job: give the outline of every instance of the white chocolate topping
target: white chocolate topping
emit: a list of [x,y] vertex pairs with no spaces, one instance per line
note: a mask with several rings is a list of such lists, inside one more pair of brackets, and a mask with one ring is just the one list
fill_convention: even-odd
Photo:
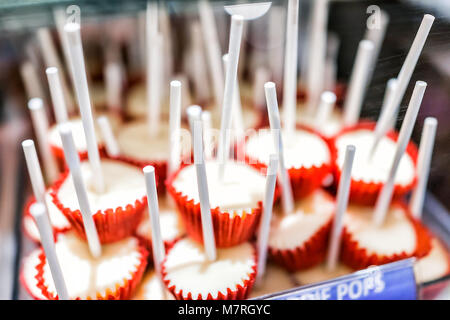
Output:
[[[286,168],[302,168],[300,167],[311,168],[313,165],[318,167],[326,163],[330,163],[330,154],[329,149],[325,141],[318,136],[305,130],[295,130],[292,135],[282,132],[285,163]],[[270,129],[263,129],[248,138],[246,145],[246,155],[263,163],[268,164],[270,154],[275,153],[274,140]]]
[[437,238],[433,238],[431,242],[431,249],[429,253],[425,256],[419,259],[415,264],[416,276],[419,283],[427,282],[441,278],[449,272],[449,256],[448,251]]
[[[99,210],[103,211],[110,208],[115,209],[118,207],[126,208],[129,204],[134,205],[136,200],[141,200],[146,194],[144,176],[140,168],[126,163],[125,162],[106,159],[102,159],[101,164],[106,188],[104,193],[99,194],[95,192],[91,182],[92,174],[90,166],[88,161],[81,162],[81,169],[84,181],[87,188],[87,194],[91,209],[94,214]],[[61,186],[58,192],[59,199],[63,206],[72,210],[80,209],[71,175],[69,174]]]
[[164,285],[158,277],[154,271],[149,271],[144,277],[141,283],[133,300],[175,300],[172,294],[168,291]]
[[[98,292],[104,296],[107,290],[114,292],[116,287],[124,284],[125,279],[131,280],[131,274],[137,270],[140,264],[141,255],[139,251],[139,247],[137,238],[132,237],[110,244],[102,245],[102,256],[96,259],[91,256],[87,243],[71,233],[67,233],[59,236],[55,244],[56,252],[62,271],[69,295],[73,299],[79,297],[82,299],[90,298],[95,299]],[[55,294],[56,292],[48,263],[44,264],[44,274],[43,272],[44,283],[48,288],[49,292]]]
[[409,255],[413,254],[416,250],[417,236],[413,224],[410,219],[406,216],[405,211],[401,206],[397,205],[390,207],[385,220],[381,227],[377,227],[373,222],[373,207],[349,205],[348,209],[344,216],[344,225],[347,231],[351,233],[353,239],[358,242],[360,247],[366,249],[368,254],[386,255],[388,256],[404,252]]
[[217,260],[210,262],[207,258],[203,246],[187,238],[177,242],[167,255],[166,260],[163,264],[166,272],[165,280],[169,280],[167,287],[176,286],[177,293],[182,290],[185,298],[190,291],[193,299],[197,299],[200,293],[205,300],[210,292],[213,298],[217,298],[220,291],[223,295],[227,295],[227,289],[235,290],[238,285],[244,286],[244,281],[249,280],[255,266],[255,248],[249,243],[245,243],[229,248],[217,249]]
[[[372,158],[369,157],[370,152],[374,138],[373,131],[366,129],[359,130],[346,133],[338,137],[336,141],[336,145],[338,152],[337,164],[341,169],[344,159],[346,146],[351,144],[356,147],[356,151],[352,171],[352,178],[356,180],[362,180],[366,182],[386,182],[394,156],[396,148],[396,143],[388,137],[383,137],[380,142]],[[408,185],[413,181],[415,174],[415,167],[413,161],[406,152],[401,159],[396,175],[395,180],[395,184]]]
[[303,245],[317,232],[331,220],[335,210],[335,203],[332,197],[328,195],[322,190],[318,190],[307,197],[295,203],[295,208],[293,213],[285,215],[280,213],[274,216],[269,236],[269,247],[283,250],[294,249]]
[[[61,229],[69,228],[71,226],[69,222],[64,215],[54,204],[48,192],[45,196],[49,216],[52,227],[56,228]],[[40,240],[39,232],[33,218],[30,216],[24,216],[24,226],[32,239],[36,240]]]
[[[232,211],[236,210],[238,214],[242,214],[241,210],[245,210],[250,211],[251,208],[257,208],[258,202],[263,200],[265,185],[265,176],[255,169],[245,164],[233,161],[228,161],[225,169],[224,182],[219,179],[219,164],[215,161],[206,161],[206,170],[211,208],[219,207],[223,211]],[[196,173],[195,165],[190,165],[183,168],[174,180],[173,185],[176,190],[179,191],[189,199],[193,199],[195,203],[199,202]]]

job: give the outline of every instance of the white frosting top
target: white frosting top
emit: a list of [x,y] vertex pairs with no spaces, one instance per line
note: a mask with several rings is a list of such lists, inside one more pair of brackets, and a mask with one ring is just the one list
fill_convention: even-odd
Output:
[[[336,144],[338,152],[337,165],[342,168],[345,156],[345,150],[347,145],[351,144],[356,147],[356,151],[352,171],[352,178],[356,180],[362,180],[366,182],[386,182],[394,157],[396,148],[396,143],[386,136],[382,138],[371,160],[369,162],[369,155],[374,139],[374,132],[365,128],[360,130],[346,133],[342,135],[336,140]],[[413,161],[406,152],[401,159],[396,175],[395,180],[395,184],[408,185],[413,181],[415,173],[415,167]]]
[[432,247],[430,252],[425,256],[417,261],[415,265],[416,274],[419,283],[427,282],[441,278],[449,272],[449,258],[447,250],[437,238],[433,238],[431,242]]
[[312,115],[308,113],[306,108],[303,104],[299,107],[297,107],[297,122],[314,128],[326,137],[331,137],[338,133],[342,129],[343,125],[343,119],[342,114],[339,109],[335,108],[333,110],[329,116],[324,123],[317,123],[315,118],[315,114]]
[[293,213],[285,215],[280,213],[274,215],[269,236],[269,246],[278,249],[293,249],[301,246],[307,241],[322,227],[328,223],[334,214],[335,207],[335,203],[332,197],[328,196],[324,191],[318,190],[307,197],[295,203],[295,209]]
[[[117,141],[122,154],[142,161],[153,160],[167,160],[170,154],[169,131],[169,125],[165,122],[161,122],[158,135],[154,137],[150,137],[148,126],[146,122],[132,122],[121,127],[117,136]],[[186,149],[185,151],[182,146],[182,153],[186,155]]]
[[380,227],[375,226],[373,222],[373,207],[368,207],[349,205],[346,213],[344,217],[344,224],[348,232],[352,233],[352,238],[357,241],[360,247],[366,249],[368,254],[388,255],[388,256],[404,252],[409,255],[414,253],[416,249],[417,236],[413,225],[406,215],[404,209],[399,206],[391,206],[388,211],[383,225]]
[[340,263],[337,263],[335,269],[329,272],[325,263],[321,264],[305,270],[299,271],[294,273],[294,276],[300,285],[305,285],[320,282],[331,279],[339,277],[353,272],[353,270],[346,266]]
[[133,300],[176,300],[173,296],[166,288],[162,282],[158,277],[154,271],[148,271],[141,282],[136,294]]
[[22,272],[23,280],[25,281],[27,288],[33,296],[33,298],[37,298],[43,300],[47,300],[47,298],[43,295],[41,290],[37,286],[38,282],[35,276],[37,275],[37,271],[36,266],[40,263],[39,257],[41,250],[39,249],[35,249],[24,259]]
[[[87,242],[80,239],[73,234],[66,233],[59,236],[55,246],[57,255],[69,295],[73,299],[79,297],[84,300],[89,297],[95,299],[97,293],[106,294],[106,290],[115,291],[116,285],[122,285],[125,279],[130,279],[130,275],[138,269],[141,256],[139,250],[138,240],[132,237],[110,244],[102,245],[102,253],[101,257],[96,259],[91,256]],[[49,292],[56,293],[48,262],[44,266],[44,271],[43,276],[45,285],[48,287]]]
[[[118,207],[124,208],[131,203],[133,206],[137,199],[141,200],[146,194],[145,182],[143,172],[137,167],[121,161],[102,159],[101,164],[105,185],[105,192],[101,194],[96,193],[91,186],[91,179],[92,175],[91,168],[88,161],[81,162],[81,168],[83,179],[87,188],[87,194],[91,209],[94,214],[99,210],[103,211],[110,208],[114,209]],[[79,205],[75,190],[74,184],[70,173],[61,186],[58,192],[58,196],[63,206],[73,211],[79,209]]]
[[[219,207],[223,211],[227,211],[231,212],[235,210],[238,215],[242,214],[242,210],[250,211],[251,208],[256,208],[259,201],[263,200],[265,188],[265,176],[255,169],[248,165],[230,160],[225,167],[224,182],[219,177],[219,163],[215,161],[206,161],[206,170],[211,208]],[[199,201],[196,171],[195,165],[190,165],[183,168],[174,180],[173,185],[175,189],[188,197],[188,199],[193,199],[197,204]]]
[[[163,241],[172,241],[184,235],[185,234],[185,230],[181,220],[178,215],[175,209],[170,208],[164,201],[159,201],[159,216],[160,222],[161,234]],[[151,226],[150,219],[146,218],[139,225],[136,232],[138,235],[150,239],[151,237]],[[147,209],[144,216],[148,217],[148,211]]]
[[255,283],[250,293],[249,298],[253,298],[290,289],[295,287],[296,285],[291,275],[284,270],[284,269],[272,264],[267,264],[264,276],[259,283]]
[[[45,197],[49,216],[52,227],[60,229],[67,228],[71,226],[69,222],[61,211],[55,206],[49,193],[46,193]],[[40,237],[38,229],[34,220],[31,216],[25,216],[24,221],[24,226],[31,237],[36,240],[40,241]]]
[[[81,118],[77,117],[69,119],[68,123],[70,124],[74,141],[75,146],[78,151],[87,151],[87,146],[85,138],[83,126]],[[53,145],[62,148],[62,143],[58,129],[58,125],[54,125],[49,128],[49,142]],[[106,113],[96,112],[98,116],[102,115],[106,115],[108,118],[113,131],[116,131],[119,125],[120,121],[119,117],[115,116],[110,113]],[[102,136],[100,130],[94,120],[95,134],[98,144],[102,144]]]
[[[127,98],[126,112],[130,117],[141,119],[146,117],[148,111],[147,90],[145,83],[140,83],[130,88]],[[160,112],[164,118],[168,118],[170,110],[169,103],[168,101],[164,101],[164,97],[162,97],[161,108]]]
[[[297,168],[304,167],[309,168],[313,166],[319,166],[330,162],[330,154],[329,149],[325,141],[318,136],[305,130],[295,130],[292,135],[288,134],[282,131],[283,144],[285,164],[286,168]],[[268,165],[270,154],[275,154],[274,140],[270,129],[263,129],[258,131],[255,135],[250,136],[246,144],[246,154],[252,158]]]
[[192,240],[185,238],[177,242],[168,253],[164,265],[166,273],[165,280],[169,280],[167,287],[176,286],[177,294],[181,289],[187,298],[188,292],[192,293],[192,298],[196,300],[200,293],[205,300],[210,292],[213,298],[217,298],[220,291],[226,296],[228,287],[233,290],[239,285],[243,286],[245,280],[248,280],[253,272],[253,268],[256,264],[254,256],[255,250],[253,246],[249,243],[245,243],[229,248],[217,249],[217,259],[212,262],[208,261],[202,245],[197,243]]

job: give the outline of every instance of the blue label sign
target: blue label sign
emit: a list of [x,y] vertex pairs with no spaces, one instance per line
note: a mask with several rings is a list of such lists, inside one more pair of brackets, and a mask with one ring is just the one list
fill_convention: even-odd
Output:
[[356,272],[352,274],[324,282],[306,286],[283,293],[266,296],[265,299],[274,300],[415,300],[417,297],[417,290],[413,266],[416,259],[412,258],[380,266],[376,266]]

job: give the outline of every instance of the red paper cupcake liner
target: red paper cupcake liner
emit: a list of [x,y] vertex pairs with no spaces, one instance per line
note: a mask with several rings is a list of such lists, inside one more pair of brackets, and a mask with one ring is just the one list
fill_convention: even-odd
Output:
[[[317,189],[322,187],[325,178],[332,174],[331,160],[333,160],[331,150],[330,152],[330,163],[325,163],[320,166],[312,166],[309,168],[304,167],[296,168],[289,168],[288,171],[289,176],[293,193],[294,199],[298,200],[307,196]],[[267,165],[251,157],[244,151],[246,140],[239,145],[242,154],[245,154],[245,161],[251,166],[258,170],[265,172],[267,169]],[[297,128],[314,134],[319,137],[329,146],[326,138],[321,134],[315,130],[304,125],[298,124]],[[279,193],[281,187],[277,181],[277,189]]]
[[[252,208],[251,212],[244,211],[241,216],[235,213],[230,213],[222,211],[217,207],[211,209],[212,220],[216,245],[218,248],[234,246],[250,240],[254,235],[260,219],[262,211],[262,202],[259,202],[257,208]],[[172,184],[178,174],[185,166],[183,166],[177,171],[167,180],[166,185],[167,190],[174,200],[181,217],[187,233],[192,239],[198,242],[203,243],[201,215],[200,203],[195,203],[193,199],[188,199],[188,197],[175,189]]]
[[[134,235],[136,229],[142,219],[144,211],[147,205],[147,197],[143,196],[141,199],[137,199],[134,203],[129,204],[125,207],[109,208],[105,210],[99,210],[93,214],[94,221],[99,237],[101,243],[104,244],[118,241],[130,236]],[[70,172],[66,171],[53,185],[53,189],[50,193],[53,202],[60,211],[66,216],[73,228],[80,237],[86,240],[86,238],[81,211],[79,210],[72,210],[69,208],[65,207],[58,197],[58,193],[62,184],[66,179]]]
[[163,260],[161,268],[162,277],[165,284],[167,288],[173,295],[177,300],[246,300],[252,288],[256,278],[257,270],[257,253],[256,249],[254,245],[252,245],[254,249],[254,256],[253,254],[254,263],[251,274],[249,274],[249,279],[244,280],[242,285],[238,284],[233,288],[227,288],[226,294],[219,292],[215,299],[210,292],[205,298],[200,294],[195,298],[190,291],[186,293],[182,290],[177,288],[175,285],[169,286],[170,280],[166,279],[167,273],[165,266],[165,264],[167,257]]
[[333,218],[330,218],[330,220],[318,230],[304,243],[300,246],[292,249],[278,249],[269,246],[269,255],[272,260],[286,269],[291,272],[307,269],[321,263],[325,258],[328,245],[328,241],[331,228],[333,222]]
[[[25,223],[26,219],[32,219],[34,222],[34,219],[31,214],[30,209],[32,205],[36,202],[34,197],[30,197],[26,202],[23,213],[22,222],[22,229],[24,234],[30,239],[37,244],[40,244],[40,239],[35,237],[27,228]],[[52,226],[53,228],[53,232],[54,234],[63,233],[68,231],[72,228],[70,226],[62,228],[57,228],[59,227]]]
[[348,231],[346,227],[343,227],[341,253],[341,259],[343,263],[352,268],[357,270],[366,268],[373,265],[381,265],[412,257],[420,258],[428,254],[431,249],[431,239],[429,234],[425,227],[417,220],[413,218],[406,205],[400,202],[396,202],[404,211],[408,218],[412,223],[416,233],[417,238],[415,251],[411,254],[404,252],[391,255],[379,255],[375,253],[368,253],[367,250],[359,245],[358,241],[353,238],[352,234]]
[[[148,253],[144,245],[140,241],[139,246],[139,254],[140,252],[139,264],[136,270],[128,275],[131,278],[124,278],[121,283],[117,283],[113,290],[107,289],[105,293],[97,292],[96,297],[88,297],[87,300],[128,300],[132,298],[136,288],[140,282],[147,266],[147,261]],[[39,256],[40,262],[36,267],[37,273],[36,278],[38,282],[37,286],[40,288],[44,296],[51,300],[58,300],[58,296],[48,291],[48,289],[45,285],[43,275],[46,258],[43,249]],[[78,296],[75,300],[81,300]]]
[[19,277],[19,280],[22,286],[31,297],[35,300],[43,300],[42,297],[39,297],[34,294],[33,289],[32,291],[30,285],[27,281],[25,277],[25,270],[23,266],[22,267]]
[[[368,182],[361,180],[353,179],[352,177],[350,188],[350,201],[357,204],[366,205],[374,205],[384,184],[383,182]],[[338,155],[336,143],[337,139],[342,135],[346,133],[363,129],[371,130],[375,130],[376,123],[372,122],[362,122],[353,126],[345,128],[332,139],[330,146],[332,153],[332,161],[335,180],[334,178],[335,187],[338,185],[341,173],[341,170],[337,164],[337,159]],[[399,200],[413,188],[417,181],[417,177],[416,173],[413,179],[408,185],[395,184],[392,199],[395,200]],[[412,160],[415,166],[417,166],[417,159],[418,151],[416,146],[411,142],[409,142],[406,151]],[[392,130],[387,133],[387,137],[396,142],[398,138],[398,133]]]

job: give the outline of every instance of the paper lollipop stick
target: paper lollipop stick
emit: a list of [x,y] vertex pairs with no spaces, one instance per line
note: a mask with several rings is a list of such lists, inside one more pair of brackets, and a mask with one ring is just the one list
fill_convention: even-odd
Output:
[[259,228],[257,241],[258,255],[258,267],[257,282],[261,281],[265,273],[267,256],[268,242],[273,205],[277,171],[278,165],[278,156],[275,154],[271,154],[270,157],[267,173],[263,206],[263,213],[260,224]]
[[33,140],[26,140],[22,142],[22,146],[25,156],[26,163],[31,182],[32,187],[34,196],[36,200],[36,202],[45,204],[45,186],[43,177],[35,147]]
[[[392,98],[396,84],[396,79],[394,78],[390,78],[387,83],[380,114],[380,118],[384,117],[383,113],[387,112],[388,101]],[[394,128],[396,122],[398,111],[399,111],[397,107],[396,110],[393,115],[388,126],[387,127],[387,131],[388,131]]]
[[58,127],[62,142],[66,161],[70,170],[70,171],[75,188],[76,194],[83,220],[83,223],[90,251],[93,257],[97,258],[101,256],[101,247],[99,239],[88,198],[85,184],[82,175],[78,154],[75,147],[71,129],[69,124],[60,124]]
[[[242,112],[242,106],[239,87],[238,80],[236,79],[233,98],[232,115],[232,125],[234,129],[234,134],[239,140],[243,137],[244,133],[244,122]],[[227,69],[228,59],[228,54],[224,54],[222,58],[225,70]]]
[[97,192],[102,193],[105,188],[98,147],[95,132],[88,86],[80,32],[80,25],[76,23],[67,23],[64,28],[68,40],[70,53],[71,63],[73,72],[74,84],[80,110],[86,141],[89,161],[91,166],[93,177],[92,181]]
[[21,77],[25,87],[26,94],[29,99],[34,98],[42,98],[45,96],[42,89],[41,84],[40,78],[39,78],[35,68],[30,61],[26,61],[20,66],[20,71]]
[[352,169],[355,152],[355,147],[352,145],[348,145],[346,149],[345,157],[343,165],[342,172],[339,183],[336,204],[336,210],[330,238],[327,259],[327,270],[332,271],[335,269],[339,254],[339,246],[341,239],[343,220],[344,215],[347,209],[348,204]]
[[191,54],[192,65],[191,68],[192,78],[194,86],[196,99],[199,101],[208,101],[210,97],[209,94],[210,91],[209,86],[209,82],[205,63],[204,50],[204,45],[202,37],[200,24],[198,21],[194,21],[191,25],[191,38]]
[[409,205],[410,210],[416,218],[421,219],[423,209],[423,205],[425,197],[431,162],[437,126],[438,123],[436,118],[432,117],[427,117],[425,120],[420,143],[417,166],[418,178],[417,184],[412,194]]
[[228,55],[229,55],[226,73],[225,87],[222,108],[221,125],[218,148],[219,172],[219,177],[222,179],[224,175],[225,166],[229,156],[230,146],[229,130],[231,129],[231,120],[234,90],[236,84],[238,64],[243,25],[243,16],[232,16],[231,23]]
[[201,215],[203,238],[204,245],[207,257],[209,261],[214,261],[217,255],[216,250],[214,232],[212,221],[211,211],[209,199],[209,195],[205,165],[203,152],[202,129],[202,125],[201,120],[198,118],[193,121],[194,156],[194,160],[196,168],[198,189],[199,198],[200,198]]
[[307,109],[310,114],[313,114],[319,99],[320,94],[323,90],[324,81],[323,80],[324,76],[326,53],[327,24],[328,16],[328,0],[317,0],[313,2],[313,4],[309,40],[307,82],[308,97]]
[[49,265],[52,277],[58,296],[59,300],[68,300],[69,296],[65,282],[63,273],[57,256],[56,251],[52,229],[48,219],[48,213],[45,205],[41,203],[36,203],[31,206],[30,211],[37,225],[42,245],[43,246],[46,258]]
[[370,71],[373,67],[372,63],[373,63],[372,55],[373,55],[374,46],[372,42],[368,40],[362,40],[359,44],[354,66],[352,72],[348,93],[344,105],[344,125],[349,126],[356,124],[359,118],[362,105],[368,82],[368,78]]
[[208,63],[210,78],[212,81],[216,106],[218,111],[222,105],[223,99],[224,84],[222,80],[224,77],[222,68],[220,44],[218,39],[218,35],[213,11],[208,1],[204,0],[200,0],[198,4],[200,19],[204,42],[206,46]]
[[333,92],[329,91],[326,91],[321,94],[320,102],[315,118],[315,125],[320,126],[324,124],[327,120],[333,111],[334,106],[336,101],[336,96]]
[[61,71],[60,72],[61,76],[60,81],[61,88],[63,92],[63,98],[67,106],[69,106],[70,110],[73,111],[73,105],[68,85],[66,80],[66,76],[64,70],[53,41],[50,32],[48,28],[40,28],[37,32],[38,38],[46,67],[54,67]]
[[109,156],[115,157],[119,155],[120,154],[120,150],[117,142],[108,119],[106,116],[100,116],[97,120],[101,133],[102,136],[106,146],[106,150]]
[[169,126],[170,132],[169,136],[170,152],[170,156],[168,166],[168,176],[179,168],[181,159],[180,133],[181,127],[181,95],[182,91],[181,82],[175,80],[170,82],[170,113]]
[[371,154],[373,155],[381,139],[386,133],[392,118],[395,113],[395,110],[399,107],[411,78],[411,77],[423,48],[434,20],[435,19],[432,15],[426,14],[424,16],[418,31],[412,45],[397,77],[397,83],[393,94],[386,107],[386,111],[383,115],[383,117],[378,120],[375,130],[375,139],[372,148]]
[[52,101],[54,111],[57,123],[59,124],[67,121],[68,117],[66,104],[64,98],[64,93],[61,85],[60,78],[58,73],[58,69],[55,67],[50,67],[46,69],[46,70]]
[[268,34],[268,47],[270,50],[269,55],[269,59],[268,63],[270,67],[270,71],[272,79],[276,84],[280,86],[283,81],[283,41],[279,35],[285,32],[283,25],[279,21],[285,21],[286,13],[284,7],[280,6],[272,6],[269,11]]
[[42,99],[38,98],[34,98],[28,101],[28,109],[30,110],[32,122],[37,139],[39,148],[43,163],[47,180],[52,183],[57,177],[58,175],[58,168],[55,160],[51,151],[50,144],[48,140],[48,128],[49,126]]
[[409,142],[425,91],[427,84],[422,81],[417,81],[404,119],[400,131],[394,158],[386,181],[377,200],[374,211],[374,222],[378,227],[383,223],[389,206],[391,201],[393,191],[395,182],[395,176],[402,157],[406,149],[408,142]]
[[327,39],[326,49],[326,53],[324,83],[324,89],[331,91],[335,90],[336,86],[337,70],[337,62],[340,44],[340,40],[337,34],[333,33],[329,33]]
[[282,200],[284,213],[287,214],[292,212],[294,207],[294,203],[293,199],[292,190],[290,182],[289,175],[285,166],[281,128],[275,84],[273,82],[269,82],[265,84],[265,90],[270,126],[274,140],[276,150],[279,160],[279,171],[281,180],[282,188]]
[[164,285],[162,280],[161,265],[165,255],[165,251],[164,244],[162,238],[160,224],[159,212],[158,197],[156,187],[155,172],[155,168],[152,166],[147,166],[143,168],[146,184],[148,203],[149,216],[151,224],[151,234],[153,258],[156,273],[161,283],[161,288],[164,295],[165,295]]
[[284,72],[283,97],[283,123],[285,130],[288,134],[292,133],[295,129],[296,117],[297,80],[298,40],[298,26],[299,4],[299,0],[289,0],[288,5],[286,32],[286,46]]
[[207,159],[212,159],[214,146],[213,147],[212,134],[212,124],[211,113],[208,111],[203,111],[201,115],[201,118],[203,126],[204,151],[206,160]]
[[192,134],[193,136],[194,125],[194,121],[197,120],[201,120],[202,110],[200,106],[196,105],[191,105],[193,106],[189,106],[186,111],[188,118],[189,126]]
[[122,90],[122,82],[123,84],[122,75],[123,77],[121,65],[117,62],[110,62],[106,64],[104,71],[106,88],[106,95],[107,105],[109,109],[115,112],[120,110],[122,103],[122,96],[121,98]]

